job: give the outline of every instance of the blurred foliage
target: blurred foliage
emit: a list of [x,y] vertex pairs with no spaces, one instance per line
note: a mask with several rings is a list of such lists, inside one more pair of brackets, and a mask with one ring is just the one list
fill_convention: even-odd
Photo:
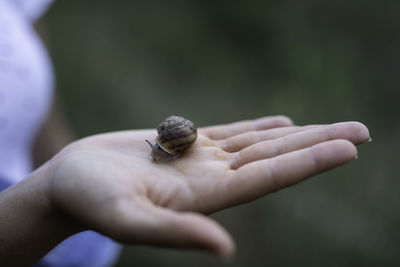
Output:
[[[101,132],[132,128],[153,128],[170,113],[183,115],[202,125],[215,124],[273,114],[287,114],[298,124],[325,123],[348,120],[359,120],[369,126],[374,142],[359,147],[359,160],[296,186],[271,195],[255,202],[212,215],[231,232],[238,245],[237,257],[229,266],[395,266],[400,264],[400,219],[397,168],[400,128],[397,122],[400,78],[400,21],[398,1],[233,1],[71,1],[57,1],[43,20],[47,27],[49,48],[56,70],[58,91],[71,123],[79,137]],[[200,253],[142,247],[126,247],[117,266],[222,266],[222,261]]]

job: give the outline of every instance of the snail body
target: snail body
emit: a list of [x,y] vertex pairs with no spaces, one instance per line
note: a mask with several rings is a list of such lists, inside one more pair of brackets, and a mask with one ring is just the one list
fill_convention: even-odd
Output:
[[147,139],[146,142],[152,147],[151,158],[156,162],[165,162],[181,157],[182,152],[186,150],[193,145],[197,138],[197,129],[194,123],[182,117],[178,116],[170,116],[158,125],[157,129],[158,135],[155,140],[156,143],[153,145]]

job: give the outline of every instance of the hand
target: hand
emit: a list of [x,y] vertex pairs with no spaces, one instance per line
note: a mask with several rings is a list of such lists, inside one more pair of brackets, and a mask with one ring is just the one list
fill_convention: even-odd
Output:
[[68,146],[52,160],[50,195],[51,202],[63,210],[72,218],[88,229],[93,229],[124,243],[206,249],[223,256],[231,256],[234,252],[233,242],[227,232],[214,221],[203,215],[256,199],[270,193],[299,182],[318,173],[328,170],[348,162],[355,158],[357,154],[354,144],[366,142],[369,138],[368,129],[358,122],[348,122],[329,125],[293,126],[289,118],[278,116],[230,124],[201,128],[196,143],[179,159],[166,163],[154,163],[149,156],[151,150],[145,140],[155,140],[156,130],[127,131],[98,135],[83,139]]

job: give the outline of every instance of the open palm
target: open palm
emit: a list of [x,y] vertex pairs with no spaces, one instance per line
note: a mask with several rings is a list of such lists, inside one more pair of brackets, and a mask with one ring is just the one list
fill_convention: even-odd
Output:
[[203,215],[259,198],[269,193],[294,184],[315,174],[341,165],[354,159],[357,154],[354,144],[359,144],[367,141],[369,137],[368,129],[360,123],[350,122],[329,125],[293,126],[290,120],[282,116],[276,116],[224,125],[201,128],[196,143],[180,158],[167,163],[154,163],[149,156],[150,150],[144,139],[155,140],[156,130],[124,131],[93,136],[76,142],[67,147],[53,160],[56,167],[52,175],[51,197],[55,204],[64,210],[74,219],[89,229],[93,229],[124,243],[207,249],[228,257],[234,250],[233,242],[223,228],[207,217]]

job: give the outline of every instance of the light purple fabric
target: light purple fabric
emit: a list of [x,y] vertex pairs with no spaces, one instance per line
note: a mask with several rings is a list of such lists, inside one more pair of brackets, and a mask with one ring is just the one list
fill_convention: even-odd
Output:
[[[31,149],[35,136],[46,117],[52,100],[54,79],[51,62],[44,46],[33,29],[32,24],[44,11],[51,0],[0,0],[0,176],[0,184],[4,186],[18,182],[29,174],[32,170]],[[67,239],[60,244],[47,255],[35,266],[58,267],[105,267],[113,265],[119,255],[121,247],[110,239],[92,231],[86,231],[73,236]]]
[[36,135],[47,115],[51,104],[53,91],[53,73],[51,63],[45,48],[34,31],[31,24],[15,5],[10,4],[11,0],[0,0],[0,172],[7,177],[14,183],[25,177],[32,170],[31,148]]
[[61,243],[47,255],[39,263],[43,263],[47,266],[56,267],[105,267],[110,266],[115,263],[119,255],[121,247],[110,239],[92,231],[86,231],[75,235],[67,239]]
[[12,3],[19,11],[22,15],[31,21],[35,21],[38,19],[42,16],[53,1],[54,0],[6,0]]

